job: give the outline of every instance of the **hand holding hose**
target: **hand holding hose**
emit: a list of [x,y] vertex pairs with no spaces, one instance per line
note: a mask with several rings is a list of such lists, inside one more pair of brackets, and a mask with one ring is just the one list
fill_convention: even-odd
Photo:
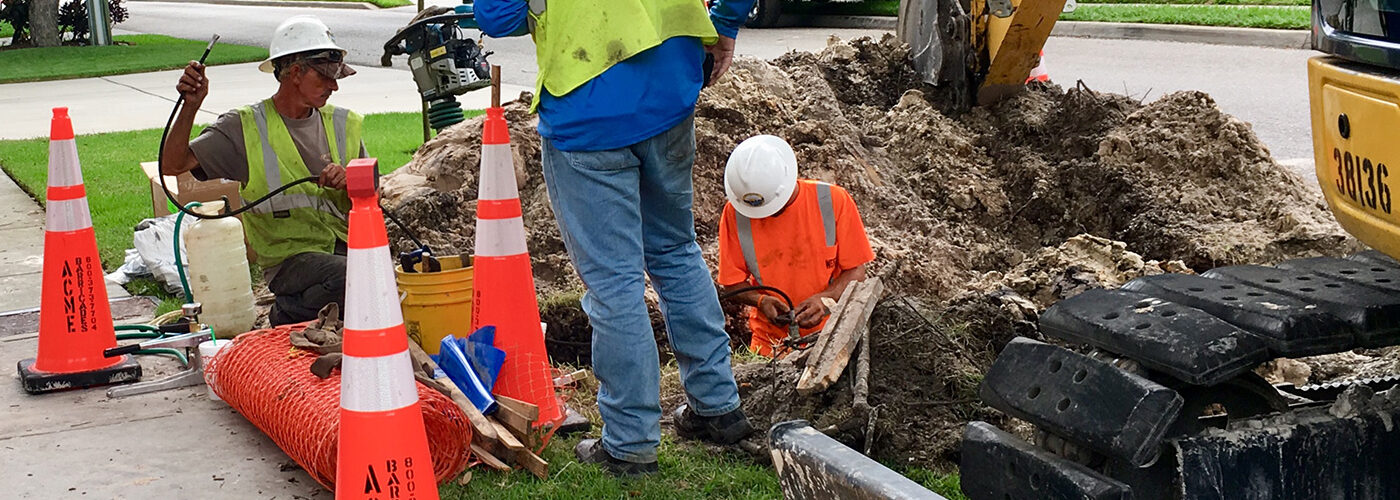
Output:
[[792,316],[787,314],[791,309],[782,300],[766,294],[759,294],[757,307],[761,314],[771,322],[776,325],[784,325],[792,321]]
[[318,178],[317,182],[320,186],[340,190],[345,190],[347,184],[346,175],[346,171],[344,167],[335,163],[328,163],[322,170]]
[[175,88],[183,96],[186,105],[191,111],[199,109],[209,90],[207,78],[205,74],[206,66],[198,61],[190,61]]

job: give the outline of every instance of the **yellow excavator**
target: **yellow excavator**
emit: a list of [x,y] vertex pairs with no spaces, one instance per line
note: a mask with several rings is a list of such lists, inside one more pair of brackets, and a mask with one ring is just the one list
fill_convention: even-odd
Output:
[[[1400,1],[1313,0],[1312,47],[1322,53],[1307,62],[1316,172],[1328,206],[1343,228],[1374,250],[1344,258],[1295,259],[1270,266],[1244,265],[1215,268],[1199,274],[1168,274],[1139,278],[1117,289],[1090,290],[1050,306],[1039,318],[1039,330],[1048,343],[1019,337],[1005,347],[982,380],[982,402],[1035,427],[1031,440],[981,421],[968,424],[960,452],[961,490],[971,500],[1014,499],[1170,500],[1183,499],[1400,499],[1400,388],[1400,375],[1303,386],[1269,384],[1253,370],[1268,360],[1400,346],[1400,191],[1396,135],[1400,135]],[[990,104],[1020,91],[1064,3],[1057,0],[904,0],[897,32],[908,43],[925,82],[945,88],[961,107]],[[771,450],[788,498],[940,498],[800,423],[782,423],[770,430]]]

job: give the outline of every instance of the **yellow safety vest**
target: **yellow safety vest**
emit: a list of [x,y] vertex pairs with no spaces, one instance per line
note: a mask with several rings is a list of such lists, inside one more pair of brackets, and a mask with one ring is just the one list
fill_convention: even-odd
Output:
[[[273,266],[294,255],[311,252],[334,253],[336,242],[348,240],[348,213],[352,205],[345,191],[321,187],[313,183],[300,183],[242,214],[245,234],[257,257],[257,263],[265,268]],[[311,175],[292,139],[285,123],[269,99],[256,104],[239,108],[248,164],[249,179],[239,192],[245,205],[288,183]],[[332,159],[341,165],[358,156],[364,118],[346,109],[328,105],[319,109]]]
[[713,45],[719,38],[702,0],[609,0],[605,2],[560,0],[530,0],[529,5],[532,36],[536,44],[539,69],[532,110],[537,106],[541,92],[546,91],[555,96],[563,96],[601,74],[616,63],[656,46],[671,37],[686,36],[700,38],[705,45]]

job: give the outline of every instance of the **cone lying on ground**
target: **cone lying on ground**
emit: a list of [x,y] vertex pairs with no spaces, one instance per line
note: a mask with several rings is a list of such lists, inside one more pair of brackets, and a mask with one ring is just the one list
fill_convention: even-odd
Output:
[[408,346],[408,339],[399,305],[383,214],[379,207],[375,184],[377,160],[357,158],[347,165],[347,189],[353,204],[349,219],[346,293],[336,487],[336,499],[438,499],[438,495]]
[[27,392],[34,394],[59,390],[134,381],[142,375],[140,365],[128,356],[104,358],[103,350],[117,346],[104,277],[86,196],[71,121],[66,107],[54,108],[51,130],[41,293],[40,321],[37,358],[23,359],[17,364],[22,384]]
[[495,393],[534,404],[540,409],[536,425],[557,424],[563,419],[563,413],[555,395],[551,368],[548,361],[528,252],[507,126],[501,107],[487,108],[487,117],[484,125],[478,198],[474,267],[472,330],[489,325],[496,326],[495,346],[506,352],[505,361],[493,389]]

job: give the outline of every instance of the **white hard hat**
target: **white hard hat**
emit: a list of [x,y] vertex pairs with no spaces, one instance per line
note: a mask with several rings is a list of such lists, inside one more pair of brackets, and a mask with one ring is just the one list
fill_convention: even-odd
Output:
[[259,70],[270,74],[274,71],[273,60],[288,55],[304,52],[322,50],[338,50],[343,54],[347,51],[335,43],[332,33],[324,23],[315,17],[307,15],[298,15],[287,19],[278,26],[275,31],[269,47],[270,57],[259,65]]
[[797,180],[797,164],[794,152],[786,141],[774,135],[758,135],[745,140],[736,147],[727,161],[724,178],[725,192],[730,203],[738,213],[752,219],[768,217],[780,211],[788,202],[794,193]]

